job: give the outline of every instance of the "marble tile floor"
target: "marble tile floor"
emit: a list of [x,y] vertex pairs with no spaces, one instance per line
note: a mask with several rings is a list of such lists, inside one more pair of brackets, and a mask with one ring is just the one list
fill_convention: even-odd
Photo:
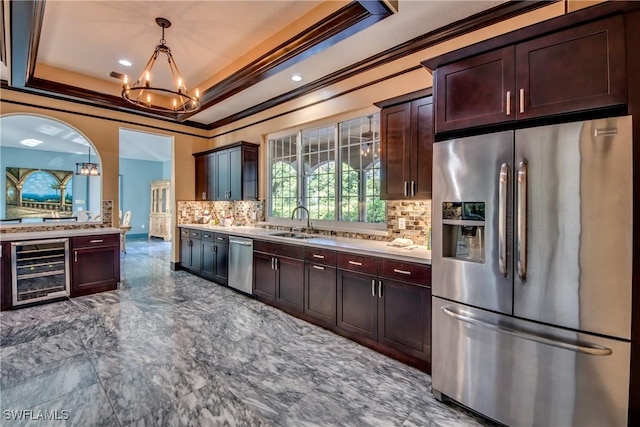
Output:
[[116,291],[0,313],[0,425],[65,426],[377,426],[488,426],[492,424],[457,406],[442,404],[432,397],[428,375],[325,330],[295,318],[246,296],[182,271],[170,271],[170,242],[132,238],[127,241],[128,254],[122,254],[122,284]]

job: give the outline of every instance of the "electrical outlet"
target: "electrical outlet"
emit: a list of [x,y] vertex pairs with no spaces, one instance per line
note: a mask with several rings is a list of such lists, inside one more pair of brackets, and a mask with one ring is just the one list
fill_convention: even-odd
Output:
[[406,229],[406,222],[405,218],[399,218],[398,221],[398,227],[401,231],[402,230]]
[[256,212],[251,212],[251,220],[255,221],[257,218]]
[[141,229],[144,229],[145,227],[145,226],[143,223],[141,226]]

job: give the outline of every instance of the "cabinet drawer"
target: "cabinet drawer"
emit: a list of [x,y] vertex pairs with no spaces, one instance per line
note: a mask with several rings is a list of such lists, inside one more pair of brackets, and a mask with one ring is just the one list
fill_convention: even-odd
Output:
[[119,243],[120,234],[107,234],[105,235],[79,236],[72,238],[72,246],[74,249],[88,247],[96,247],[114,245],[118,245]]
[[352,254],[340,253],[337,257],[338,262],[337,263],[340,269],[355,271],[375,275],[377,274],[377,262],[376,258],[372,257]]
[[197,239],[201,239],[202,237],[202,232],[199,230],[187,229],[188,234],[186,236],[190,238]]
[[418,264],[401,262],[392,260],[380,260],[379,262],[379,276],[390,278],[396,280],[424,285],[431,285],[431,266]]
[[215,232],[203,231],[201,233],[201,239],[204,240],[214,240],[215,238]]
[[272,255],[281,256],[298,259],[304,259],[304,247],[300,246],[288,245],[279,243],[262,241],[258,240],[254,240],[254,251],[262,252],[267,253]]
[[229,244],[229,236],[225,234],[215,233],[215,242],[221,244]]
[[305,261],[318,264],[328,265],[335,266],[337,257],[336,252],[333,251],[307,247],[305,250]]

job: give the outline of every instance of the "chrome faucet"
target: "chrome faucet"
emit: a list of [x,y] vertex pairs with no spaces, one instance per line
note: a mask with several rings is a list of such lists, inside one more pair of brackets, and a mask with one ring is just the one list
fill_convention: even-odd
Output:
[[307,229],[311,229],[310,216],[310,214],[308,210],[305,206],[299,205],[301,206],[297,206],[292,212],[291,217],[292,221],[295,217],[296,212],[301,209],[305,211],[307,214]]

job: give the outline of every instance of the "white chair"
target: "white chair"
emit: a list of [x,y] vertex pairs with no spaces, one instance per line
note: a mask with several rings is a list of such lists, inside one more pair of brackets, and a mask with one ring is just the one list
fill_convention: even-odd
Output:
[[131,229],[130,222],[131,217],[131,213],[130,211],[126,211],[122,220],[120,224],[121,240],[120,238],[121,247],[121,251],[125,253],[126,255],[126,232],[130,230]]
[[77,217],[79,222],[86,222],[91,220],[92,216],[92,212],[90,211],[82,210],[78,210],[73,216]]

